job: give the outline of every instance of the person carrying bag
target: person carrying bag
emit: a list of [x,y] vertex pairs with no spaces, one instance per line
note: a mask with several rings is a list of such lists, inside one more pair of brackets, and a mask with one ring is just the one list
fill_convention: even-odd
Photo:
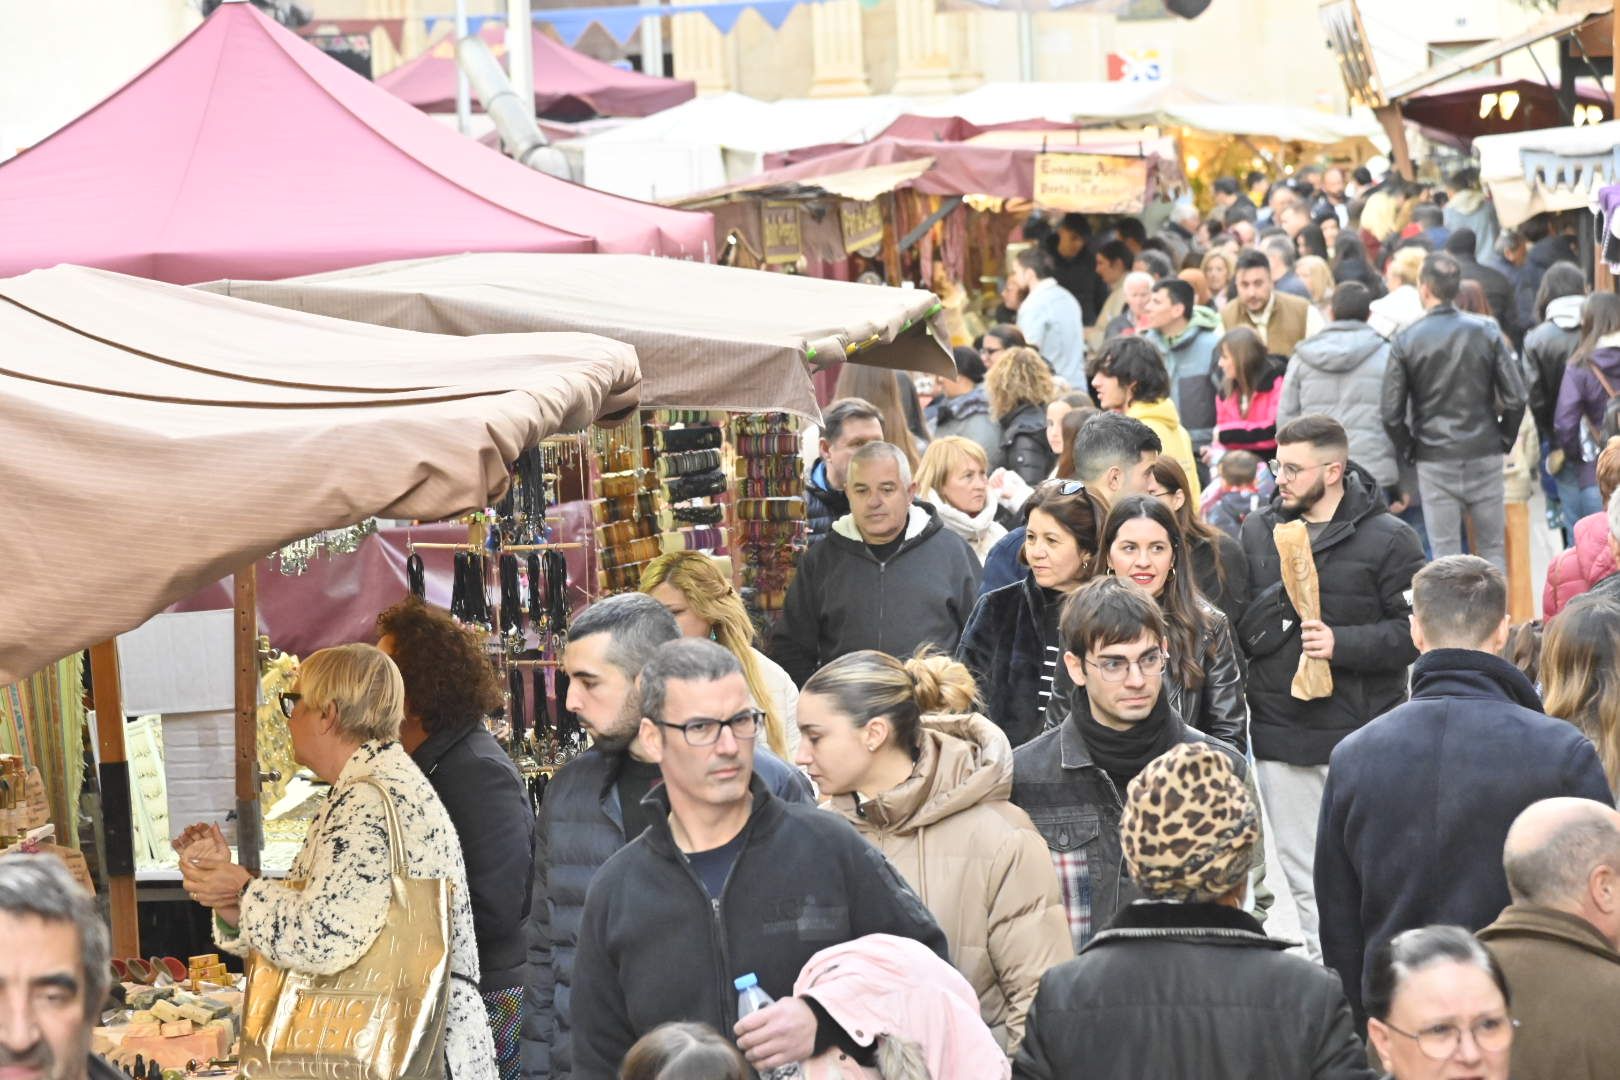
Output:
[[345,645],[315,653],[302,664],[294,690],[280,697],[296,759],[332,786],[285,881],[258,879],[233,862],[218,826],[194,825],[176,839],[186,891],[215,914],[215,940],[221,949],[246,958],[249,975],[242,1035],[242,1076],[248,1080],[498,1080],[488,1014],[479,993],[480,968],[461,848],[448,814],[427,780],[396,740],[403,712],[404,686],[393,661],[370,645]]

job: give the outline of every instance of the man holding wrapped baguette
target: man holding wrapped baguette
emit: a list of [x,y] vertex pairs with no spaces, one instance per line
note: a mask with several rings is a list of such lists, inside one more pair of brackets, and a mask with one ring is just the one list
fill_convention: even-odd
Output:
[[1252,599],[1238,627],[1240,644],[1249,660],[1248,697],[1251,713],[1251,741],[1269,825],[1312,958],[1320,958],[1313,876],[1317,821],[1331,753],[1340,741],[1407,697],[1406,670],[1417,656],[1409,631],[1411,581],[1425,559],[1416,533],[1388,511],[1377,481],[1349,459],[1348,437],[1337,420],[1308,414],[1279,429],[1277,460],[1271,463],[1278,495],[1244,522],[1241,539],[1249,567]]

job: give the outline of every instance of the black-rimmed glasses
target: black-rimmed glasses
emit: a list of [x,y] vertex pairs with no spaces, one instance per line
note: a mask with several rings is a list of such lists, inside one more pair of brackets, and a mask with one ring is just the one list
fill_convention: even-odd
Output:
[[297,704],[301,699],[301,693],[293,692],[281,692],[279,696],[279,706],[285,718],[291,719]]
[[1055,487],[1058,495],[1064,497],[1071,496],[1086,490],[1086,484],[1080,480],[1067,480],[1051,479],[1044,482],[1043,486]]
[[[1411,1033],[1397,1028],[1385,1021],[1381,1021],[1390,1031],[1417,1042],[1419,1050],[1432,1061],[1447,1061],[1456,1051],[1460,1044],[1462,1028],[1455,1024],[1439,1024]],[[1505,1015],[1480,1017],[1469,1025],[1468,1029],[1477,1047],[1483,1052],[1494,1053],[1504,1050],[1511,1044],[1519,1022]]]
[[736,739],[746,741],[755,739],[766,714],[760,709],[747,709],[727,719],[696,718],[685,723],[672,723],[661,721],[652,721],[659,726],[681,731],[688,745],[694,747],[708,746],[717,743],[722,727],[729,727]]

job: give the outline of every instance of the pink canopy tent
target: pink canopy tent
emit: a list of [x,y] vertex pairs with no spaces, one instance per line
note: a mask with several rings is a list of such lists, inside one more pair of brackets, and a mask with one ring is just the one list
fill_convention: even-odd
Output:
[[0,278],[59,263],[78,263],[180,284],[230,277],[276,278],[344,268],[385,260],[479,251],[643,253],[708,260],[713,244],[712,218],[611,196],[530,170],[456,133],[352,72],[244,3],[227,3],[177,46],[112,96],[49,138],[0,167]]
[[[696,85],[691,81],[655,77],[621,69],[579,53],[536,29],[533,33],[533,61],[536,115],[572,123],[595,116],[643,117],[693,99]],[[454,39],[446,36],[418,56],[379,79],[377,84],[426,112],[450,112],[455,110],[457,79]],[[486,23],[479,34],[497,56],[504,56],[505,26],[499,23]]]

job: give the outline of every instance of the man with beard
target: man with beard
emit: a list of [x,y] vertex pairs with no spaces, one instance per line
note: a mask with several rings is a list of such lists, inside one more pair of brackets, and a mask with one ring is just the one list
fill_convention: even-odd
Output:
[[[577,714],[593,745],[557,772],[547,787],[536,828],[535,877],[529,920],[529,966],[524,1016],[524,1072],[529,1077],[568,1077],[572,1071],[570,1003],[578,930],[588,884],[608,858],[647,828],[651,816],[642,799],[662,780],[659,765],[643,748],[640,732],[641,712],[634,685],[643,665],[661,645],[681,637],[675,618],[651,596],[632,592],[602,599],[581,613],[571,625],[562,665],[570,680],[565,707]],[[810,802],[811,789],[803,774],[759,748],[754,767],[768,788],[786,802]]]
[[[1416,533],[1389,513],[1376,480],[1349,459],[1347,433],[1336,420],[1312,413],[1279,429],[1277,459],[1270,464],[1278,487],[1272,502],[1245,519],[1240,538],[1248,564],[1252,595],[1237,633],[1250,665],[1247,691],[1251,714],[1251,742],[1272,838],[1299,912],[1301,931],[1312,959],[1321,959],[1313,878],[1318,816],[1332,751],[1343,739],[1407,698],[1406,669],[1418,655],[1409,628],[1412,579],[1425,561]],[[1272,533],[1277,523],[1296,520],[1306,523],[1320,592],[1321,619],[1301,621],[1283,585],[1281,561]],[[1332,695],[1307,702],[1292,697],[1291,686],[1302,655],[1327,661],[1331,665]]]
[[74,882],[64,865],[51,855],[39,854],[0,857],[0,1017],[0,1074],[15,1080],[118,1080],[118,1071],[91,1052],[92,1032],[99,1023],[109,981],[109,943],[107,930],[96,909],[95,901]]

